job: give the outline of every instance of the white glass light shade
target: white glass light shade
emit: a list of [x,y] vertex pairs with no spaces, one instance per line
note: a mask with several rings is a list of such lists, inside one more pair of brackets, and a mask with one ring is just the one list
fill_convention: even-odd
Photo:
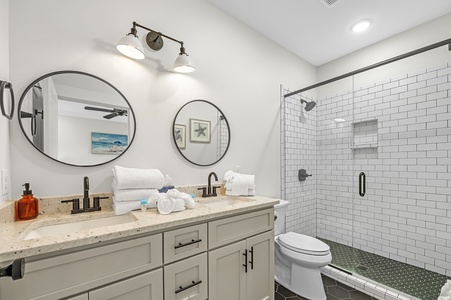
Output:
[[129,57],[136,59],[144,59],[144,56],[145,58],[143,46],[141,42],[138,37],[132,34],[129,34],[120,39],[116,47],[123,54]]
[[188,55],[184,54],[180,54],[175,61],[173,69],[175,72],[184,73],[189,73],[195,71],[196,68],[195,67]]

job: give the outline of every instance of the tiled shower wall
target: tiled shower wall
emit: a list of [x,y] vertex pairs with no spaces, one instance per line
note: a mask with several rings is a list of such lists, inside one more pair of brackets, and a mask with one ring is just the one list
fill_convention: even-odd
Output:
[[[282,198],[290,202],[287,212],[286,227],[287,231],[292,231],[314,236],[316,235],[316,209],[317,205],[316,196],[316,164],[317,156],[316,133],[316,114],[313,110],[308,112],[303,109],[304,105],[301,106],[300,97],[296,96],[281,100],[281,128],[282,146],[281,150],[282,180]],[[307,173],[314,175],[301,182],[298,179],[298,169],[305,169]],[[282,89],[283,95],[289,92]]]
[[[300,112],[298,107],[293,107],[292,118],[285,113],[290,122],[286,129],[291,138],[286,141],[287,153],[287,198],[294,198],[295,208],[289,212],[289,229],[303,233],[309,228],[307,233],[314,235],[315,228],[313,219],[306,224],[302,216],[297,223],[296,218],[303,215],[302,211],[307,205],[309,213],[317,208],[317,236],[344,244],[443,274],[451,277],[451,184],[451,63],[392,79],[318,101],[318,105],[313,110],[317,118],[315,126],[314,117],[309,115],[307,125],[296,119]],[[313,180],[309,177],[304,185],[294,180],[292,175],[298,167],[308,162],[312,167],[315,159],[316,165]],[[366,174],[366,196],[360,197],[358,191],[358,176],[361,171]],[[361,143],[361,134],[366,130],[363,122],[369,122],[367,127],[370,142],[366,145]],[[333,121],[337,117],[346,121],[339,123]],[[316,185],[309,186],[314,181]]]

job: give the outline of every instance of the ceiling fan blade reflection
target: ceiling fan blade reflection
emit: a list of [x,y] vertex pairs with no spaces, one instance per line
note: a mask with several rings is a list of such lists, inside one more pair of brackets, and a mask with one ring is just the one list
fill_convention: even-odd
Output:
[[111,113],[113,114],[109,114],[102,117],[106,119],[111,119],[117,116],[117,114],[115,113]]
[[85,106],[84,109],[86,110],[97,111],[108,112],[112,113],[115,111],[111,109],[107,109],[95,107]]

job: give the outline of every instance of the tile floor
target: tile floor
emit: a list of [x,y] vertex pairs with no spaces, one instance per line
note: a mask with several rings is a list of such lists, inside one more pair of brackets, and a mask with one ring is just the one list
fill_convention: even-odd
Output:
[[[323,275],[323,280],[324,288],[326,292],[327,300],[377,300],[374,298],[354,289]],[[275,283],[275,300],[316,300],[314,299],[307,299],[295,294],[277,283]]]
[[359,275],[417,298],[424,300],[436,300],[440,293],[440,289],[447,280],[447,276],[443,275],[417,267],[396,261],[377,255],[324,239],[321,239],[330,246],[333,259],[331,265],[336,266],[344,270],[350,271],[355,275]]

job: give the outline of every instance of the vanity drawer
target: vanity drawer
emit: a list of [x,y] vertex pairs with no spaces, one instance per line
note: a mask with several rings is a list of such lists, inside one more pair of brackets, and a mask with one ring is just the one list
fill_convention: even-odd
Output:
[[169,263],[191,256],[198,254],[207,250],[207,224],[201,224],[197,225],[188,227],[166,232],[164,234],[164,262],[165,264]]
[[260,211],[254,212],[210,222],[208,224],[208,237],[209,249],[213,249],[217,247],[235,242],[266,231],[272,230],[274,227],[274,209],[267,209]]
[[85,291],[140,273],[162,266],[162,234],[155,235],[117,243],[48,258],[26,262],[25,273],[23,279],[15,281],[0,280],[0,299],[12,299],[16,300],[29,299],[59,299]]
[[164,290],[165,300],[180,300],[184,299],[197,300],[204,300],[208,298],[207,291],[208,284],[207,271],[207,253],[205,253],[165,266],[164,267]]

